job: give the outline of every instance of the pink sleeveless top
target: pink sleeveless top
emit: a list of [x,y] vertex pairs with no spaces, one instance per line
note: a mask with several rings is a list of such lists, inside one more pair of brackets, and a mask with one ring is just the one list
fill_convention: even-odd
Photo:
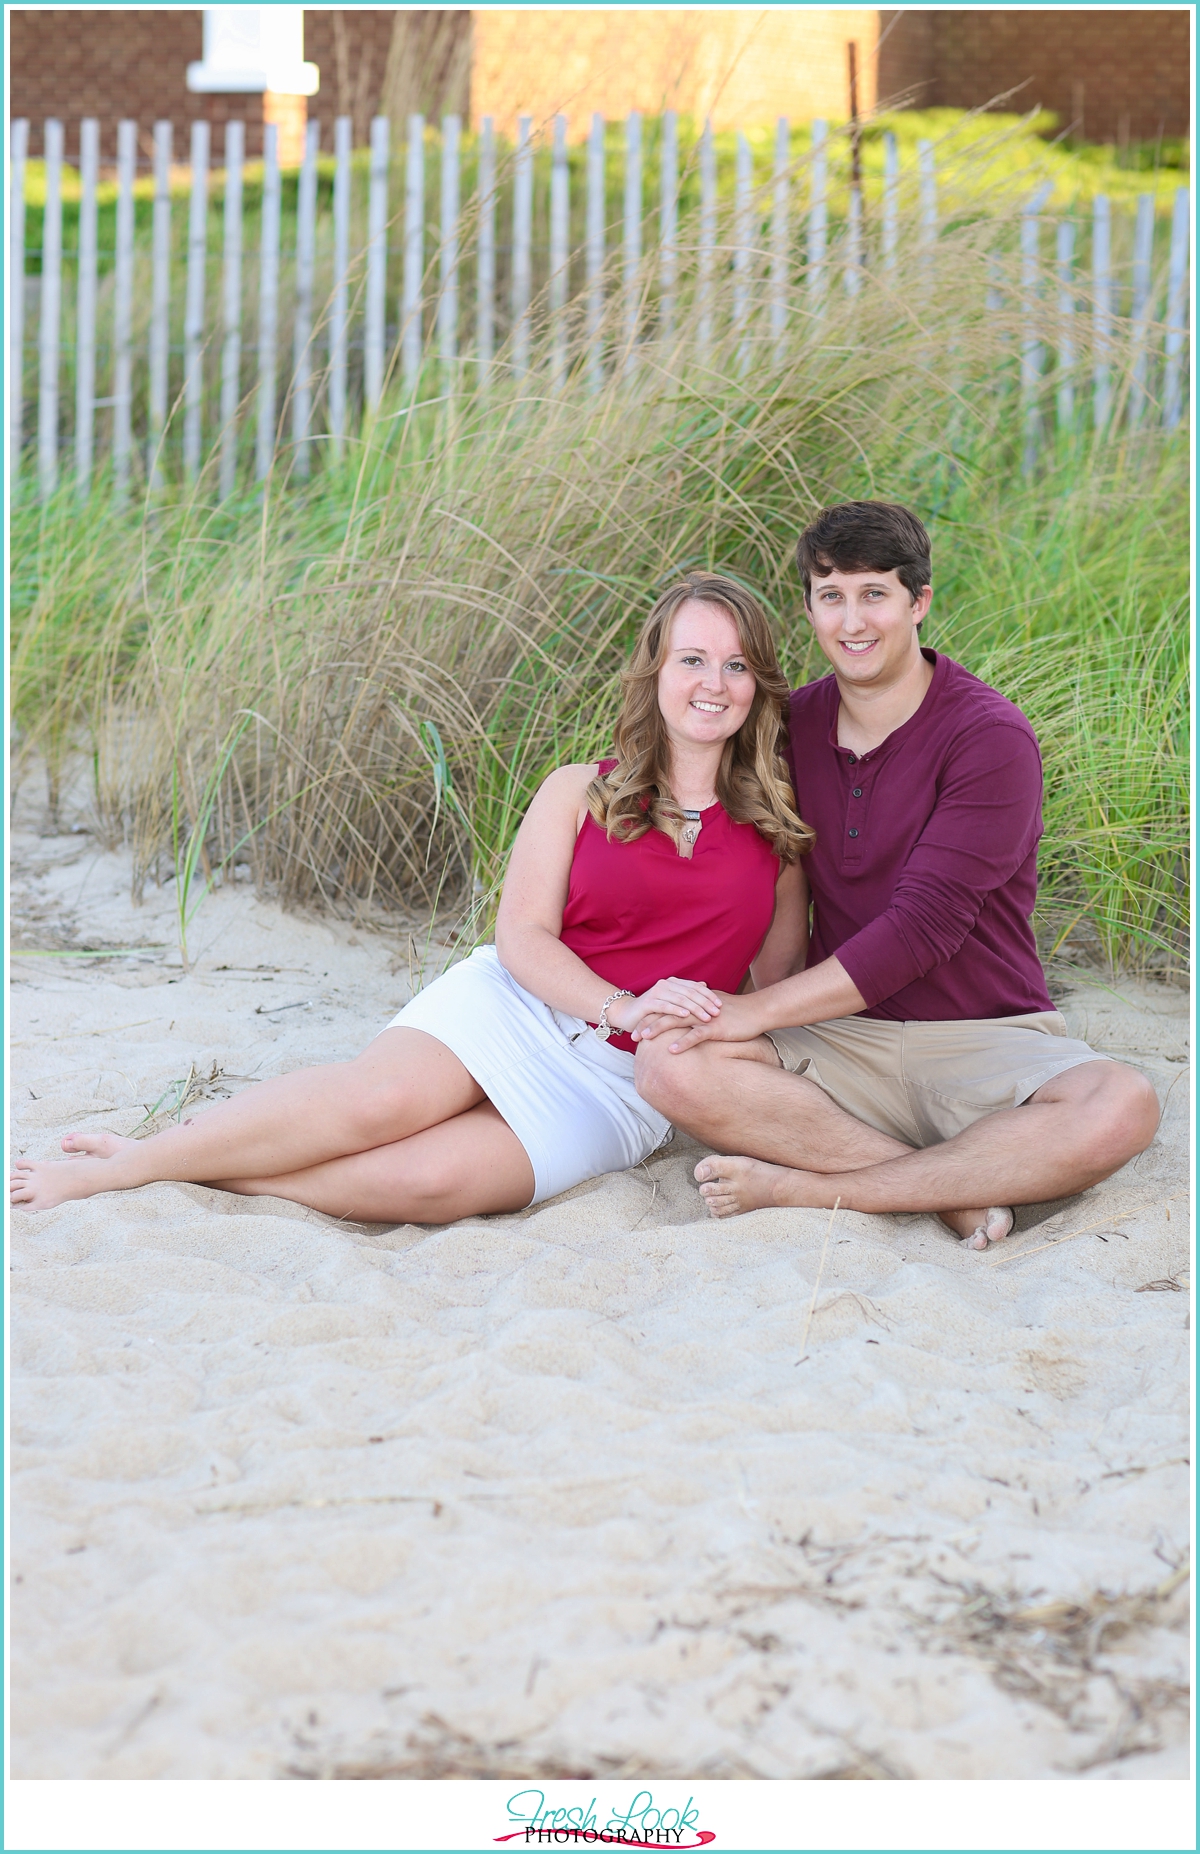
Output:
[[[589,814],[577,836],[560,939],[603,979],[640,995],[660,979],[672,976],[702,981],[718,991],[736,992],[761,946],[772,920],[780,859],[752,825],[732,821],[719,803],[702,812],[702,827],[690,859],[680,856],[673,840],[655,828],[629,844],[610,838]],[[610,1043],[633,1052],[637,1047],[627,1035],[615,1034]],[[599,763],[602,775],[617,763],[612,759]]]

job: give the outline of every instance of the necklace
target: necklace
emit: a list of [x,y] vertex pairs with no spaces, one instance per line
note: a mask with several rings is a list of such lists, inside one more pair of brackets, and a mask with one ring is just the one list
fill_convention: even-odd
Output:
[[694,846],[702,827],[702,815],[701,810],[681,807],[684,817],[687,821],[681,833],[684,841],[690,846]]

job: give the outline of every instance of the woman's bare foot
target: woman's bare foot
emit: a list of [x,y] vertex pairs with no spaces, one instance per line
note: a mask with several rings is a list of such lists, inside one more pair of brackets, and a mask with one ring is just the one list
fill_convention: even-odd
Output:
[[[710,1155],[696,1166],[694,1173],[709,1212],[716,1217],[727,1217],[760,1208],[786,1204],[828,1208],[833,1201],[827,1180],[819,1176],[739,1156]],[[940,1220],[971,1249],[982,1250],[1003,1239],[1013,1227],[1013,1212],[1008,1208],[990,1207],[982,1209],[940,1212]]]
[[112,1163],[122,1152],[137,1146],[138,1142],[109,1133],[68,1133],[60,1143],[72,1162],[60,1161],[39,1162],[21,1159],[15,1160],[10,1184],[10,1203],[27,1211],[45,1210],[67,1201],[83,1199],[104,1191],[123,1188],[128,1181],[121,1178]]
[[139,1142],[108,1132],[74,1132],[64,1135],[60,1143],[64,1151],[70,1155],[80,1154],[89,1156],[105,1158],[113,1157],[118,1151],[135,1147]]

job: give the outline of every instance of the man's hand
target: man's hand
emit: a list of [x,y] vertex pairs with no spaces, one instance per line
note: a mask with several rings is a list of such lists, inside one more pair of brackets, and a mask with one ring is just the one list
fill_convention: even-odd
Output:
[[761,1013],[755,994],[735,995],[720,993],[720,1014],[705,1021],[695,1018],[681,1025],[679,1019],[661,1014],[646,1017],[632,1035],[634,1042],[654,1040],[665,1032],[673,1033],[668,1053],[680,1053],[706,1040],[715,1040],[736,1042],[753,1040],[762,1034]]

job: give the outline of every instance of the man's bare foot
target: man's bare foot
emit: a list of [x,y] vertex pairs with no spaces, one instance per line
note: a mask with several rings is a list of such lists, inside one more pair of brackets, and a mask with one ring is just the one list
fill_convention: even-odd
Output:
[[[696,1166],[694,1173],[709,1212],[716,1217],[725,1217],[764,1207],[775,1207],[784,1204],[829,1208],[833,1200],[826,1180],[820,1176],[739,1156],[710,1155]],[[1003,1207],[989,1207],[984,1209],[940,1212],[940,1220],[970,1248],[982,1251],[1007,1236],[1013,1225],[1013,1211]]]
[[695,1166],[694,1175],[700,1184],[701,1194],[711,1215],[721,1218],[797,1200],[775,1197],[776,1189],[804,1176],[784,1167],[740,1156],[711,1155]]
[[983,1209],[959,1211],[943,1211],[938,1213],[940,1221],[963,1241],[964,1246],[979,1251],[988,1249],[990,1245],[1002,1241],[1011,1231],[1014,1221],[1013,1210],[1007,1207],[993,1206]]
[[64,1136],[60,1144],[73,1162],[59,1161],[40,1162],[21,1159],[15,1160],[10,1183],[10,1203],[27,1211],[45,1210],[67,1201],[83,1199],[104,1191],[123,1188],[128,1181],[121,1178],[111,1162],[123,1152],[139,1142],[109,1133],[96,1133],[71,1133]]

